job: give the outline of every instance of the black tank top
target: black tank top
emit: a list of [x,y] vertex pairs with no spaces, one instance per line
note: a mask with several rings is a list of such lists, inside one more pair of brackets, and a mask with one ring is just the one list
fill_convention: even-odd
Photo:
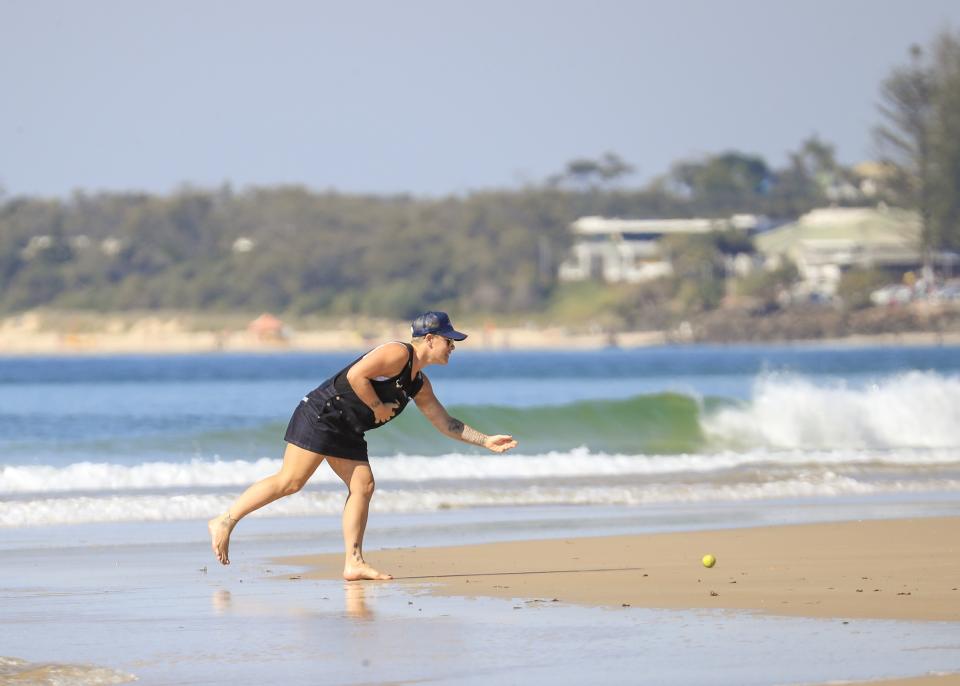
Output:
[[[353,430],[360,433],[380,427],[388,422],[376,423],[373,411],[358,397],[347,379],[348,371],[368,353],[363,354],[308,394],[305,400],[311,404],[318,406],[328,403],[337,410],[341,419]],[[419,371],[413,380],[410,375],[413,367],[413,345],[403,342],[408,351],[408,360],[399,374],[385,379],[371,380],[371,384],[377,396],[384,404],[397,402],[397,408],[391,419],[399,415],[405,408],[408,403],[423,387],[423,376]]]

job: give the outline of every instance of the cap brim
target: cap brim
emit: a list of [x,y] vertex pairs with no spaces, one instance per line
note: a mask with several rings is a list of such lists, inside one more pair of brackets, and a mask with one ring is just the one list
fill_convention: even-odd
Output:
[[462,333],[451,328],[446,330],[438,332],[441,335],[455,341],[461,341],[467,338],[467,334]]

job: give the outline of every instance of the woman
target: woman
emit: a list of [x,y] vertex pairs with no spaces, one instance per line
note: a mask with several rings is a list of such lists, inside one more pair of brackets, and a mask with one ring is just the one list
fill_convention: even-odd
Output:
[[299,491],[324,459],[345,483],[349,491],[342,518],[345,551],[344,578],[349,581],[365,579],[392,579],[390,575],[374,569],[363,559],[362,544],[374,482],[363,434],[388,422],[403,411],[410,398],[438,431],[456,439],[501,453],[516,446],[518,442],[508,435],[485,435],[449,415],[434,394],[430,381],[421,371],[427,366],[448,363],[456,342],[468,337],[453,328],[446,312],[427,312],[413,320],[411,343],[391,342],[381,345],[356,360],[304,397],[292,416],[285,435],[286,447],[280,471],[252,485],[221,515],[208,522],[213,552],[223,565],[229,564],[228,551],[231,532],[241,518],[271,502]]

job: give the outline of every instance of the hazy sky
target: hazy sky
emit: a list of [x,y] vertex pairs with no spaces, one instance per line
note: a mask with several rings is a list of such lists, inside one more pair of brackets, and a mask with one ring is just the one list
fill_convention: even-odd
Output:
[[183,183],[201,186],[299,183],[312,188],[439,195],[543,180],[573,158],[615,151],[638,168],[637,183],[664,172],[678,159],[732,149],[761,154],[776,166],[812,132],[835,144],[842,162],[854,162],[871,156],[878,84],[892,66],[905,60],[910,43],[926,43],[941,27],[960,27],[958,0],[635,0],[318,1],[90,0],[0,0],[0,185],[9,194],[64,195],[75,189],[168,191]]

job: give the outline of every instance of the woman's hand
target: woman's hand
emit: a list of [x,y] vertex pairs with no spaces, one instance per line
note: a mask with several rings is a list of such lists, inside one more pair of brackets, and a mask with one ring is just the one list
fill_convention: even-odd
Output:
[[491,435],[484,438],[483,446],[495,453],[503,453],[517,446],[518,442],[509,435]]
[[379,403],[372,408],[374,415],[376,424],[380,424],[388,421],[393,417],[395,412],[399,406],[399,404],[395,402],[389,403],[377,402]]

